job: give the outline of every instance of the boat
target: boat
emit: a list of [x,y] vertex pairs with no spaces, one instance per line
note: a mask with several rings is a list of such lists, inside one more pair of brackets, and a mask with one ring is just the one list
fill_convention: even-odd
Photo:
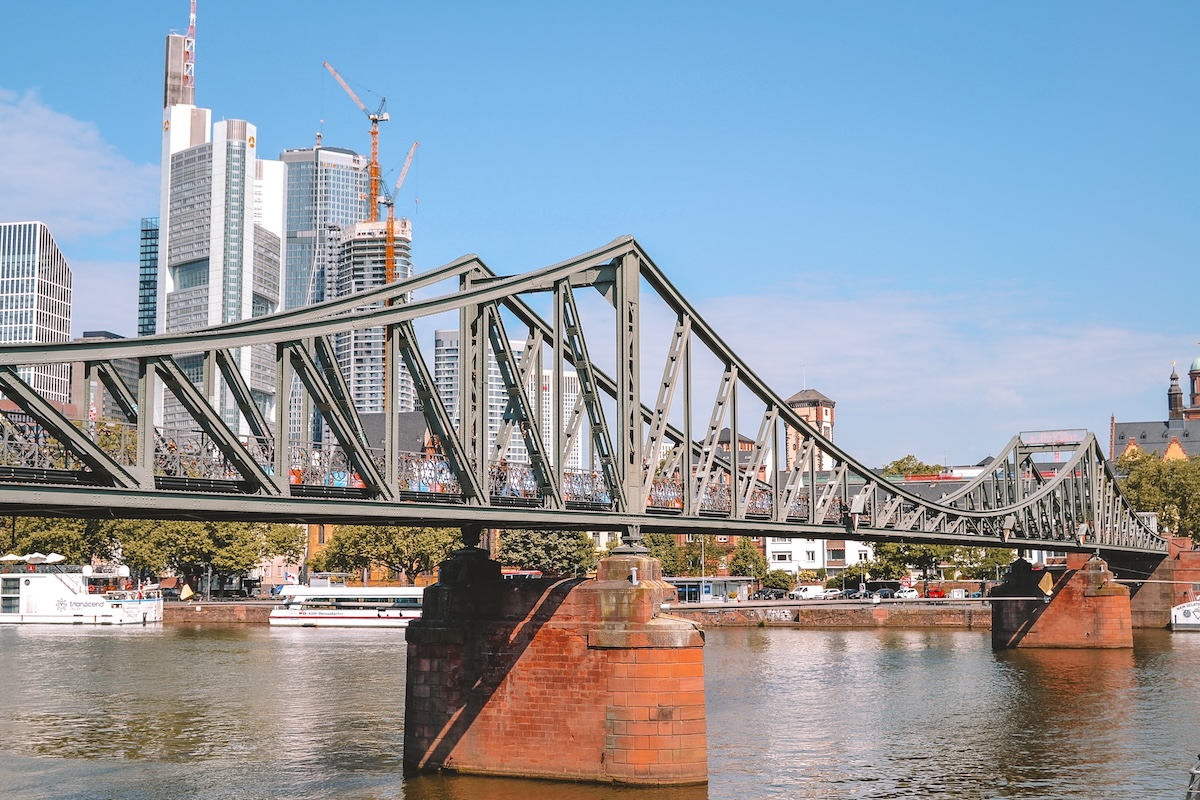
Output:
[[424,589],[419,587],[384,587],[350,586],[328,575],[318,574],[306,585],[284,585],[280,591],[281,604],[270,611],[269,624],[279,626],[306,627],[355,627],[388,628],[406,627],[410,621],[421,616]]
[[66,624],[121,625],[159,623],[163,621],[163,596],[157,584],[134,586],[128,566],[65,565],[62,555],[33,553],[25,556],[7,555],[0,559],[0,624]]
[[1174,606],[1171,610],[1171,619],[1170,628],[1174,631],[1200,631],[1200,600],[1194,600]]

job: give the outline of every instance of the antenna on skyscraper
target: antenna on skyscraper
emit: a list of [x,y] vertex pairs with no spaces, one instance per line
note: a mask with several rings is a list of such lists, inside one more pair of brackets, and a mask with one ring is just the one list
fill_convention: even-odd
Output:
[[196,10],[196,0],[191,0],[190,7],[189,25],[184,42],[184,86],[194,89],[195,83],[194,75],[195,61],[195,32]]

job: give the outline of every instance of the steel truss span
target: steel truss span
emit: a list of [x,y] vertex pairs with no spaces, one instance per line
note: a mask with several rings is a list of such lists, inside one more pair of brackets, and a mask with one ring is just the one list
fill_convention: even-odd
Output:
[[[15,408],[0,419],[0,513],[28,515],[424,524],[622,531],[629,542],[650,531],[911,542],[1127,553],[1166,553],[1166,544],[1138,517],[1122,494],[1094,436],[1020,435],[968,485],[936,500],[926,498],[866,467],[814,430],[733,351],[681,295],[631,236],[524,275],[498,275],[472,255],[410,279],[306,308],[185,333],[56,345],[12,345],[0,348],[0,391]],[[387,363],[407,368],[430,436],[422,448],[402,446],[392,387],[385,387],[382,443],[370,441],[338,366],[334,344],[337,333],[381,327]],[[21,378],[21,366],[72,362],[121,409],[121,417],[78,420],[38,396]],[[458,319],[457,405],[446,407],[416,331],[439,317]],[[240,351],[256,344],[274,348],[275,398],[264,403],[238,369]],[[296,387],[305,431],[326,431],[323,442],[294,436],[290,424],[292,386]],[[168,402],[190,422],[169,428],[160,423]],[[200,377],[180,366],[184,355],[203,362]],[[512,441],[522,445],[520,460],[507,458]],[[503,415],[489,415],[489,403],[503,405]],[[120,378],[136,367],[136,385]]]

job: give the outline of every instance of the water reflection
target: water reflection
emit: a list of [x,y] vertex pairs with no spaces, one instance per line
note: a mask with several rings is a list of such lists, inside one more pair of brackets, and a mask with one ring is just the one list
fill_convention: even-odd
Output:
[[336,798],[340,800],[599,799],[689,800],[739,798],[1140,798],[1180,796],[1200,743],[1200,695],[1191,688],[1200,635],[1138,634],[1136,651],[992,651],[987,633],[927,630],[728,629],[709,631],[706,657],[711,785],[707,787],[648,790],[461,776],[401,777],[405,644],[396,631],[277,630],[256,626],[169,626],[137,629],[0,628],[0,795],[25,798]]

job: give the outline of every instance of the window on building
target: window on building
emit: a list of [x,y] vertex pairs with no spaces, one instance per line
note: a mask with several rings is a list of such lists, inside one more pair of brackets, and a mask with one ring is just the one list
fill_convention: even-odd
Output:
[[805,557],[806,561],[812,562],[816,560],[816,551],[812,550],[807,550],[809,551],[805,551]]
[[830,549],[828,552],[830,560],[845,560],[845,548],[840,548],[838,549]]
[[722,535],[718,535],[715,540],[719,543],[727,543],[730,537]]
[[868,551],[858,551],[858,561],[863,562],[868,561],[869,555]]
[[777,552],[773,554],[773,560],[781,562],[788,562],[792,560],[792,556],[790,552]]
[[774,537],[770,540],[774,543],[789,543],[790,539],[783,537]]

